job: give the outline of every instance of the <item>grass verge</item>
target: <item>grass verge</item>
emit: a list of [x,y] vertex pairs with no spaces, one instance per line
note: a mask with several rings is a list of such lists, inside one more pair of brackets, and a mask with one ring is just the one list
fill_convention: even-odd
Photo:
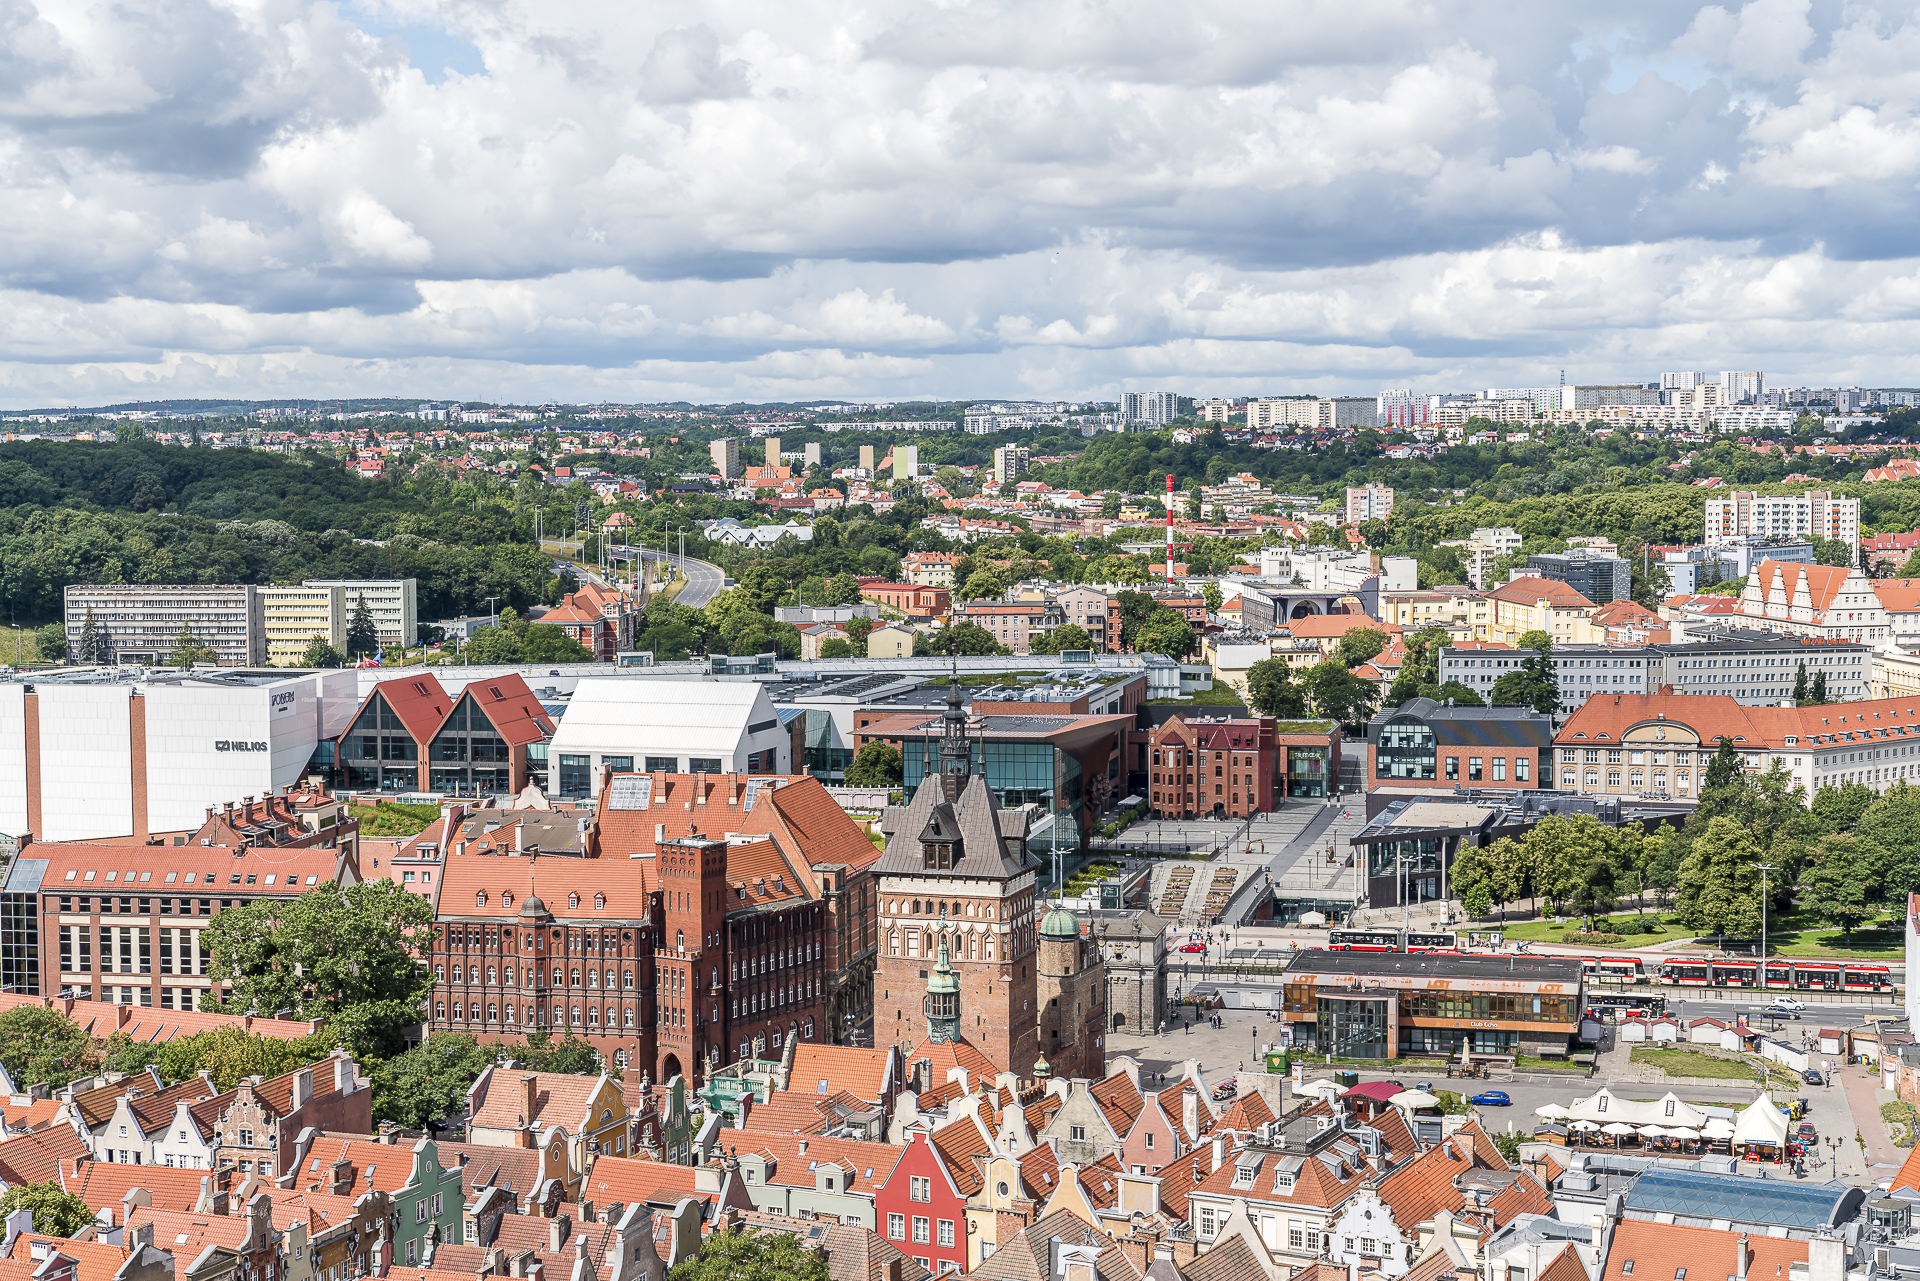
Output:
[[405,804],[382,800],[369,805],[357,802],[350,804],[349,815],[361,821],[360,833],[365,836],[416,836],[439,817],[439,807],[435,805]]
[[[1759,1069],[1753,1061],[1728,1058],[1681,1046],[1637,1046],[1630,1051],[1630,1062],[1659,1068],[1671,1076],[1705,1079],[1739,1080],[1757,1083]],[[1796,1089],[1800,1084],[1798,1077],[1773,1065],[1766,1065],[1774,1084]]]
[[1881,1105],[1880,1112],[1891,1143],[1899,1147],[1910,1147],[1914,1145],[1917,1114],[1914,1107],[1901,1101]]

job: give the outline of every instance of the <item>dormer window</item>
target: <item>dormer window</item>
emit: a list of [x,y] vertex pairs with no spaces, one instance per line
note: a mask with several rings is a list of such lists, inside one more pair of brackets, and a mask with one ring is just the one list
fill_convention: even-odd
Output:
[[595,898],[594,905],[596,909],[603,909],[606,905],[606,896],[602,893],[596,893]]
[[476,905],[483,907],[487,905],[487,893],[483,890],[476,893]]
[[569,894],[568,906],[571,908],[578,908],[580,903],[580,897],[576,891]]
[[503,906],[511,907],[513,902],[513,895],[511,891],[503,891],[501,898]]

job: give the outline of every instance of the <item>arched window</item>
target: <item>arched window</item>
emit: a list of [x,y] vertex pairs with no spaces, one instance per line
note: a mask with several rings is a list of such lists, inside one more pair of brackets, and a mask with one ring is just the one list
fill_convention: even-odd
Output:
[[457,964],[452,967],[452,981],[458,983],[462,981],[462,967]]
[[814,1036],[814,1018],[810,1016],[806,1018],[804,1026],[804,1037],[808,1040],[812,1040]]
[[634,974],[630,971],[623,973],[623,987],[631,991],[635,986]]
[[446,1020],[446,1005],[444,1001],[436,1002],[435,1009],[435,1017],[439,1020]]
[[516,1006],[508,1003],[505,1007],[505,1013],[506,1021],[509,1025],[516,1023]]
[[576,968],[571,971],[571,985],[578,988],[581,984],[581,974],[580,970]]
[[487,1007],[487,1017],[489,1022],[496,1021],[498,1016],[497,1009],[497,1005],[489,1003]]
[[564,980],[564,974],[562,969],[556,966],[553,971],[552,983],[556,986],[562,985]]
[[470,1005],[470,1021],[480,1021],[481,1015],[481,1007],[477,1002]]
[[916,915],[920,914],[921,908],[920,901],[915,899],[912,903],[912,914]]
[[435,967],[435,973],[436,981],[445,981],[446,977],[446,968],[444,964],[437,964]]
[[570,1013],[571,1015],[570,1022],[576,1025],[581,1022],[581,1011],[580,1007],[572,1007]]
[[676,950],[685,951],[685,937],[684,930],[676,930]]
[[496,979],[496,966],[489,965],[487,968],[487,983],[490,985],[495,983]]
[[597,1007],[589,1007],[587,1010],[587,1021],[590,1026],[599,1026],[599,1011]]
[[887,937],[887,949],[888,955],[898,957],[900,953],[900,936],[898,930],[889,930]]
[[627,1052],[623,1048],[615,1051],[614,1057],[616,1065],[624,1068],[627,1063]]
[[504,983],[508,986],[514,985],[515,979],[515,972],[513,966],[507,966],[504,970]]
[[995,940],[993,935],[989,934],[983,937],[982,944],[982,960],[991,961],[995,959]]
[[624,1025],[630,1028],[634,1026],[635,1020],[635,1010],[631,1005],[624,1008]]
[[586,985],[590,988],[598,988],[599,973],[596,969],[590,968],[586,972]]

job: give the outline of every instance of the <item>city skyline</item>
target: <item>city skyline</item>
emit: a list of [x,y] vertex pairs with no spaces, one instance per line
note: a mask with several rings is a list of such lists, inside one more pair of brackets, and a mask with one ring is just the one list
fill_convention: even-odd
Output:
[[0,92],[11,153],[0,408],[206,395],[335,397],[384,392],[498,402],[954,398],[983,385],[1001,394],[1107,400],[1168,386],[1294,390],[1538,385],[1557,369],[1658,370],[1697,362],[1767,370],[1773,383],[1917,386],[1914,89],[1896,73],[1920,29],[1907,14],[1764,0],[1743,7],[1565,4],[1520,12],[1469,3],[1342,10],[893,4],[867,10],[677,6],[641,12],[545,5],[284,4],[267,18],[180,2],[149,25],[123,11],[37,11],[0,37],[21,76]]

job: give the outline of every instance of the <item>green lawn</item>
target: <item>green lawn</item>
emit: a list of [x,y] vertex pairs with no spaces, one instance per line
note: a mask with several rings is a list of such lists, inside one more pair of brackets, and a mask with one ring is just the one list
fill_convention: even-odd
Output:
[[[1616,927],[1630,917],[1637,917],[1652,927],[1651,932],[1623,935],[1621,943],[1614,945],[1581,945],[1626,948],[1644,947],[1691,937],[1693,932],[1672,922],[1672,913],[1649,912],[1642,916],[1637,913],[1617,913],[1610,917],[1596,918],[1594,926],[1596,932],[1618,932]],[[1566,935],[1579,932],[1583,922],[1578,918],[1569,918],[1566,924],[1556,924],[1550,920],[1516,922],[1501,926],[1498,922],[1474,921],[1473,928],[1502,928],[1508,939],[1538,942],[1560,942]]]
[[1148,701],[1153,705],[1192,706],[1245,706],[1245,698],[1229,686],[1221,684],[1210,690],[1198,690],[1186,697],[1171,699],[1153,699]]
[[424,830],[439,817],[439,806],[430,804],[402,804],[382,800],[370,805],[355,802],[349,805],[349,815],[361,821],[361,834],[367,836],[413,836]]
[[[1750,1061],[1732,1059],[1677,1046],[1637,1046],[1630,1051],[1630,1062],[1657,1067],[1673,1076],[1733,1080],[1757,1083],[1757,1067]],[[1778,1083],[1791,1087],[1798,1084],[1798,1078],[1774,1066],[1772,1073]]]
[[[1823,927],[1818,922],[1794,913],[1780,916],[1769,923],[1768,940],[1770,954],[1814,958],[1862,958],[1895,959],[1904,952],[1904,933],[1897,924],[1887,929],[1856,929],[1847,941],[1838,930]],[[1654,927],[1647,933],[1623,935],[1617,944],[1579,944],[1593,949],[1628,949],[1649,947],[1696,937],[1693,931],[1676,923],[1671,912],[1617,912],[1611,916],[1594,920],[1594,932],[1619,932],[1618,926],[1636,917]],[[1581,930],[1581,920],[1572,917],[1563,925],[1547,920],[1516,922],[1501,926],[1497,922],[1475,921],[1475,928],[1503,928],[1508,940],[1556,943]]]

